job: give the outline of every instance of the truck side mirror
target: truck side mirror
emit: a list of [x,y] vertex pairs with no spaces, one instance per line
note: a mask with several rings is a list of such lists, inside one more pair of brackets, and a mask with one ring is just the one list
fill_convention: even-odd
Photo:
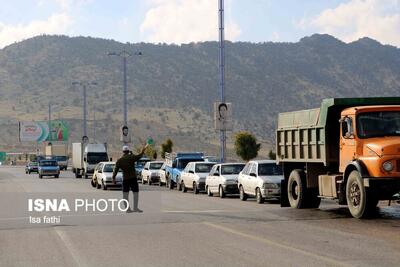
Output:
[[87,160],[87,158],[85,156],[84,159],[85,163]]
[[112,162],[113,159],[111,158],[108,160]]

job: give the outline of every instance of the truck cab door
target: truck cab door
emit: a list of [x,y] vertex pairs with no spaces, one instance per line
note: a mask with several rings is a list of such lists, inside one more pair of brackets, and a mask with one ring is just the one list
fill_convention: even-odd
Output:
[[343,116],[340,121],[340,146],[339,144],[340,152],[339,158],[340,160],[340,164],[339,171],[344,172],[349,163],[353,161],[356,157],[356,146],[354,125],[354,119],[349,116]]

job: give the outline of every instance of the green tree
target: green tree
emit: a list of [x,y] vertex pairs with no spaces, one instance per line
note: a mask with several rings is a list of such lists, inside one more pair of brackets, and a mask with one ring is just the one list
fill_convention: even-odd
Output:
[[269,159],[274,160],[276,159],[276,153],[271,149],[268,154]]
[[235,141],[234,145],[236,154],[240,157],[245,161],[248,161],[254,158],[256,158],[261,147],[261,144],[258,144],[257,141],[256,137],[252,134],[248,132],[244,131],[240,132],[235,135]]
[[173,144],[172,140],[168,138],[162,145],[161,143],[161,156],[164,160],[165,158],[165,154],[166,152],[171,153],[173,149]]

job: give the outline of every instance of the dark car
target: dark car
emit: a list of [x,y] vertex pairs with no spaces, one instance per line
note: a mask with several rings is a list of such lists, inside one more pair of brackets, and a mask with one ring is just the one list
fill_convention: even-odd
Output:
[[38,172],[39,178],[43,178],[43,176],[54,176],[55,178],[59,178],[60,170],[60,169],[56,160],[49,160],[45,159],[47,160],[41,160],[39,163]]
[[31,174],[29,173],[36,172],[37,174],[38,170],[38,162],[34,161],[32,161],[28,163],[27,164],[25,168],[26,175],[27,174]]

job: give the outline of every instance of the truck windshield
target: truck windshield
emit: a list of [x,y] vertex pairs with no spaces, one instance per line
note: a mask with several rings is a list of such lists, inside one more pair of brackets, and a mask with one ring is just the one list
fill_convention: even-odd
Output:
[[262,176],[269,175],[282,175],[282,170],[280,166],[275,164],[276,163],[269,163],[267,164],[259,164],[258,167],[258,175]]
[[96,164],[103,161],[108,161],[108,157],[107,153],[88,153],[87,156],[87,163],[90,164]]
[[400,111],[383,111],[381,112],[370,112],[362,113],[357,116],[357,134],[359,138],[368,138],[388,136],[400,136]]
[[189,158],[187,159],[179,159],[178,161],[177,168],[182,169],[184,169],[187,165],[189,162],[198,161],[204,161],[201,159],[197,159],[199,158],[193,159],[194,158],[190,159]]
[[151,160],[148,159],[140,159],[138,162],[137,160],[136,167],[142,167],[149,161]]
[[244,168],[245,164],[236,164],[234,165],[223,165],[221,171],[222,175],[228,175],[239,174],[242,170]]

